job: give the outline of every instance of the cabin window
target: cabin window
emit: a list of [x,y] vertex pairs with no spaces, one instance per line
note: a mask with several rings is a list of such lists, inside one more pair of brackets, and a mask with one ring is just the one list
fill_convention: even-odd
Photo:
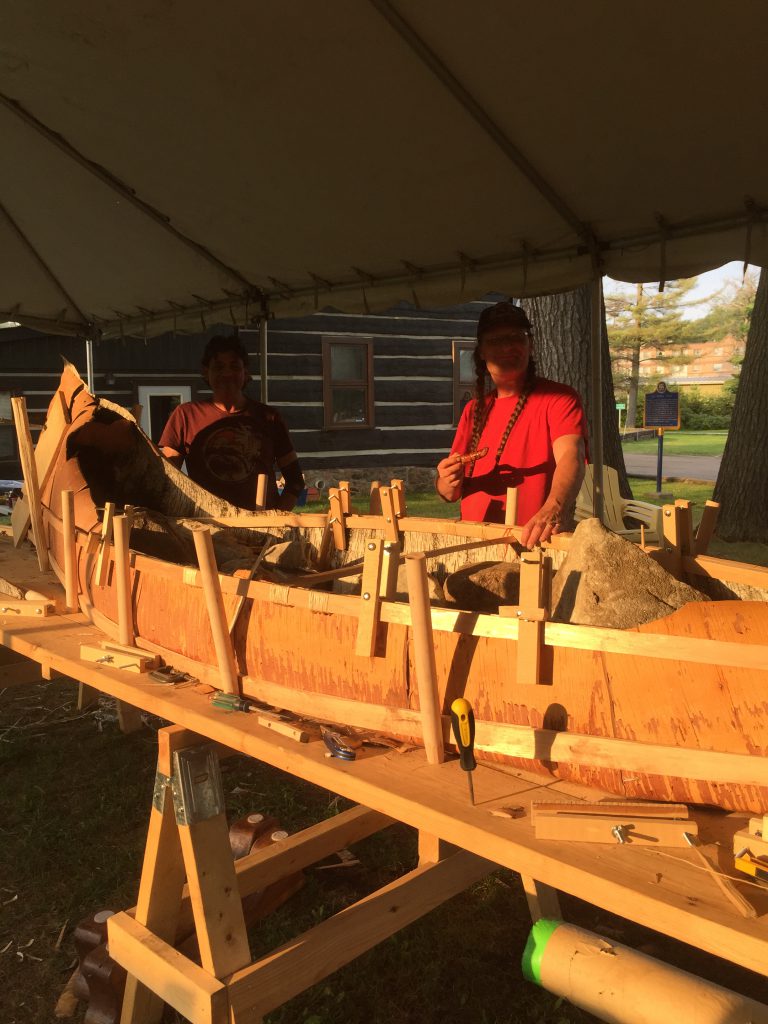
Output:
[[373,427],[373,340],[349,340],[323,339],[323,379],[324,425],[326,429],[355,428]]
[[453,424],[457,424],[464,408],[474,395],[476,376],[472,356],[475,346],[475,342],[465,341],[453,341]]
[[167,421],[174,409],[180,404],[191,400],[191,386],[138,386],[138,401],[141,408],[140,424],[145,433],[157,444]]

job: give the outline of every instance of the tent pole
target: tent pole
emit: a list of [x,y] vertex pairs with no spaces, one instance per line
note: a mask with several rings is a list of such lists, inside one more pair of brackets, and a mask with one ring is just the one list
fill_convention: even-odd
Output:
[[597,273],[591,284],[591,400],[592,416],[591,459],[593,466],[593,513],[602,523],[604,510],[603,491],[602,371],[602,277]]
[[87,386],[91,395],[95,395],[94,386],[93,342],[93,340],[91,336],[85,338],[86,354],[86,366]]
[[259,325],[260,347],[260,399],[262,403],[268,404],[268,374],[267,367],[268,345],[268,320],[266,315],[262,315]]

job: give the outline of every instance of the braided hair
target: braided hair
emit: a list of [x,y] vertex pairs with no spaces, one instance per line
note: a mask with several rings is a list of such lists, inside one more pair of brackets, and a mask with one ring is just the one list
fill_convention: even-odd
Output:
[[[483,310],[479,319],[477,333],[478,340],[472,356],[475,373],[475,398],[473,412],[473,426],[469,451],[476,451],[485,426],[495,403],[495,397],[487,393],[488,374],[486,364],[480,355],[480,340],[484,331],[501,323],[508,323],[531,335],[531,325],[524,311],[510,302],[500,302]],[[537,372],[532,356],[529,360],[523,390],[502,436],[496,455],[496,464],[498,464],[509,436],[535,386]],[[472,475],[475,464],[471,462],[467,471],[468,475]]]

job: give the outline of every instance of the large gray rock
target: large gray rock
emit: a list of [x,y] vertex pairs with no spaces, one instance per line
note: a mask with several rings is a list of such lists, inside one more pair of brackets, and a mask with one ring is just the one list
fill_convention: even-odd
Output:
[[493,562],[485,561],[468,565],[446,577],[443,586],[446,603],[482,613],[497,613],[500,605],[518,604],[519,599],[519,562]]
[[668,615],[691,601],[707,600],[700,592],[675,578],[634,544],[609,531],[594,517],[581,522],[575,529],[567,556],[553,579],[552,592],[552,617],[553,621],[618,628],[630,628]]

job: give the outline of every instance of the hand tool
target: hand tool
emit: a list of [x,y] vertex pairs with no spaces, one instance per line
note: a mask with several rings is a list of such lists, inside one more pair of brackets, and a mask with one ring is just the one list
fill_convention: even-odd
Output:
[[348,738],[335,731],[321,726],[321,732],[323,740],[331,755],[343,760],[352,761],[356,759],[356,751],[349,744],[350,742]]
[[469,702],[464,698],[457,698],[451,705],[450,714],[452,729],[460,755],[460,766],[467,774],[470,802],[474,805],[475,801],[472,774],[476,767],[476,761],[474,755],[475,722],[472,708]]
[[239,711],[248,712],[254,709],[254,702],[246,698],[243,698],[235,694],[218,691],[209,698],[213,706],[229,711]]

